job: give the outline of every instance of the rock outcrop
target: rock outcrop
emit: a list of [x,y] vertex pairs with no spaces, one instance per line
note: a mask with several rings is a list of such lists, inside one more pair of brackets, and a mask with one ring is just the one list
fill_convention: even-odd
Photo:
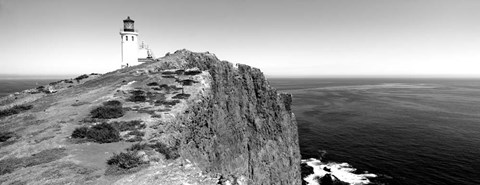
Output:
[[[180,50],[159,59],[155,62],[122,69],[93,78],[81,78],[75,83],[67,80],[57,82],[55,92],[46,93],[25,91],[21,94],[0,99],[0,111],[19,105],[33,105],[32,110],[24,110],[0,118],[0,126],[9,136],[5,142],[0,142],[0,183],[42,183],[47,184],[69,182],[81,184],[250,184],[283,184],[290,185],[301,184],[300,167],[300,156],[297,125],[291,109],[292,97],[287,94],[280,94],[270,86],[260,70],[249,66],[221,61],[209,53],[196,53],[185,50]],[[97,143],[90,140],[71,138],[73,130],[81,126],[87,131],[100,123],[119,130],[115,140]],[[135,156],[139,156],[141,165],[127,164],[135,169],[120,173],[112,173],[114,161],[107,164],[105,160],[115,154],[126,150],[125,156],[133,152]],[[107,101],[124,109],[118,116],[101,119],[92,117],[90,112],[94,109],[106,104]],[[47,156],[47,161],[30,164],[28,160],[39,161],[37,152],[61,150],[63,155]],[[12,162],[27,160],[26,165],[10,167]],[[132,146],[135,141],[144,144]],[[79,130],[76,135],[82,135]]]

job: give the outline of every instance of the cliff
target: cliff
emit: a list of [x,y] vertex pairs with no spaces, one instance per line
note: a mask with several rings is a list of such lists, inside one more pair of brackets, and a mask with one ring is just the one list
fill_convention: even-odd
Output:
[[290,109],[292,98],[287,94],[280,94],[270,86],[260,70],[249,66],[221,61],[209,53],[197,53],[181,50],[164,57],[155,62],[122,69],[102,75],[86,75],[80,78],[52,83],[46,87],[26,91],[0,100],[0,128],[5,131],[0,134],[0,183],[63,184],[67,182],[78,184],[288,184],[301,184],[300,173],[300,157],[297,127],[294,116]]

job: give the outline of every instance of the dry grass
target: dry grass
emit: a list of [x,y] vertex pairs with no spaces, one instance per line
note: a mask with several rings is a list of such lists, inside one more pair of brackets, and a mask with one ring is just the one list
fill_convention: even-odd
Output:
[[51,162],[59,159],[67,155],[64,148],[54,148],[56,149],[51,149],[45,150],[27,157],[17,158],[8,158],[0,161],[0,175],[2,175],[10,173],[14,171],[19,168],[29,167],[38,165]]

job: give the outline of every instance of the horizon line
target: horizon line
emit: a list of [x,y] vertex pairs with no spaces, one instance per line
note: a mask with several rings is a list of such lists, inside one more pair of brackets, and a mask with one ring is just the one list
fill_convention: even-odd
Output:
[[[367,75],[363,74],[359,75],[360,74],[344,75],[271,75],[265,74],[265,77],[274,79],[283,78],[299,78],[297,79],[306,78],[471,78],[475,79],[476,78],[480,78],[480,75],[476,74],[461,75],[443,74],[429,74],[413,75],[399,74],[393,75],[377,74]],[[0,79],[34,79],[38,78],[43,79],[66,79],[73,78],[82,74],[77,74],[0,74]]]

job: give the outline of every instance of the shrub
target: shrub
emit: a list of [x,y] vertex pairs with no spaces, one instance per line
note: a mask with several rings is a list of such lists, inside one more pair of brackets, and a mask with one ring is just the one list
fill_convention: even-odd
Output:
[[202,71],[198,70],[187,70],[187,72],[186,70],[184,74],[187,75],[196,75],[202,73]]
[[122,105],[122,103],[120,101],[116,100],[109,100],[111,101],[104,102],[103,105],[106,106],[117,106],[121,107]]
[[121,102],[117,101],[109,101],[105,103],[104,104],[104,105],[95,109],[91,111],[92,118],[98,118],[105,119],[118,118],[123,116],[125,114],[124,113]]
[[169,88],[169,85],[165,84],[162,84],[158,86],[161,88]]
[[146,100],[145,92],[141,90],[133,90],[135,91],[131,91],[132,96],[130,96],[129,101],[136,102],[145,102]]
[[145,135],[145,132],[144,132],[137,130],[133,130],[131,131],[126,135],[131,136],[132,135],[142,137]]
[[162,75],[162,78],[175,78],[175,76],[169,75]]
[[11,108],[3,110],[0,110],[0,118],[1,118],[12,115],[16,114],[20,114],[19,113],[33,108],[33,105],[16,105]]
[[162,74],[167,75],[177,74],[174,72],[176,71],[165,71],[163,72],[162,73]]
[[182,69],[178,69],[180,70],[176,70],[175,73],[175,74],[180,75],[181,75],[186,71]]
[[166,159],[175,159],[179,157],[178,149],[175,147],[169,147],[162,143],[158,142],[154,144],[151,144],[150,147],[154,149],[156,151],[160,153],[164,154]]
[[190,94],[188,94],[180,93],[182,94],[178,94],[172,97],[174,99],[186,99],[190,97]]
[[146,85],[148,86],[156,86],[160,85],[156,82],[151,82]]
[[88,130],[86,136],[88,138],[100,143],[107,143],[116,142],[120,141],[120,135],[119,131],[109,124],[107,123],[100,123],[102,124],[95,125],[89,129]]
[[77,77],[74,79],[78,82],[83,79],[85,79],[89,77],[87,74],[83,74],[83,75]]
[[155,103],[158,105],[168,105],[173,106],[181,102],[179,101],[181,100],[157,100]]
[[145,143],[135,143],[137,144],[133,144],[131,147],[127,148],[127,151],[139,151],[144,150],[151,149],[149,145]]
[[107,164],[109,165],[113,165],[119,167],[123,169],[129,169],[137,167],[142,165],[146,163],[142,161],[139,156],[136,155],[136,152],[128,151],[126,152],[122,152],[118,154],[114,154],[111,158],[107,160]]
[[183,80],[179,80],[178,82],[185,86],[189,86],[193,84],[193,83],[197,83],[199,82],[190,79],[187,79]]
[[147,127],[146,126],[144,123],[143,125],[141,120],[133,120],[131,121],[127,121],[113,122],[109,123],[115,128],[121,132],[129,130],[143,129]]
[[15,136],[16,135],[12,132],[0,132],[0,142],[4,142],[11,138]]
[[89,129],[88,127],[84,126],[82,127],[76,128],[72,133],[71,137],[74,138],[83,138],[87,137],[87,133]]
[[64,81],[65,80],[59,80],[61,81],[57,81],[49,83],[50,86],[53,86],[58,84]]

